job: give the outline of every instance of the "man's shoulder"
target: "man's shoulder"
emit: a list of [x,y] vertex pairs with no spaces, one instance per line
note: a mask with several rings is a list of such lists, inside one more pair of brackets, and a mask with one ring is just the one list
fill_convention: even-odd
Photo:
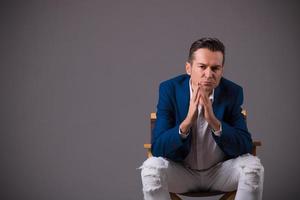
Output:
[[227,87],[240,88],[241,88],[241,86],[234,82],[226,78],[222,77],[221,81],[221,85],[222,84]]
[[236,83],[230,80],[223,77],[222,78],[220,82],[220,86],[222,91],[225,92],[231,93],[234,92],[232,93],[238,92],[242,90],[242,87]]
[[180,84],[178,85],[182,84],[188,80],[189,80],[190,76],[186,74],[181,74],[183,75],[179,75],[175,77],[173,77],[167,80],[162,81],[160,84],[163,85],[167,85],[171,86],[172,85],[174,86]]

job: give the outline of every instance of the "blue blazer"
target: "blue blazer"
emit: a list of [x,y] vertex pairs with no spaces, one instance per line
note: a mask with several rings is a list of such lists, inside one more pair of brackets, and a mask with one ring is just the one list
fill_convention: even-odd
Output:
[[[187,115],[189,107],[190,95],[189,83],[190,77],[189,75],[181,75],[161,83],[159,89],[159,98],[157,106],[157,118],[152,135],[152,154],[155,156],[165,157],[177,162],[183,161],[190,151],[191,143],[191,133],[186,139],[182,139],[179,133],[179,126]],[[214,139],[227,158],[233,158],[246,153],[250,153],[252,149],[252,140],[247,128],[245,119],[241,112],[241,106],[243,102],[243,92],[242,87],[224,78],[221,78],[220,83],[214,90],[213,110],[216,116],[222,125],[222,131],[221,136],[216,136],[212,133],[211,133]]]

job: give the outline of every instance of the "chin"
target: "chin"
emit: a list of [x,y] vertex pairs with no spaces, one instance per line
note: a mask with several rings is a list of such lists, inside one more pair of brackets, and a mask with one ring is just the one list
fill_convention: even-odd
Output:
[[205,91],[209,92],[213,92],[212,91],[214,88],[215,87],[205,86],[203,87]]

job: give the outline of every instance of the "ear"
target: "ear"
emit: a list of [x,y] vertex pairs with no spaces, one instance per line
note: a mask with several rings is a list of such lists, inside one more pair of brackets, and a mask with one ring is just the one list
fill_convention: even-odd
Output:
[[186,70],[186,72],[188,75],[192,75],[191,74],[192,69],[190,68],[192,68],[190,63],[188,62],[187,61],[185,66]]

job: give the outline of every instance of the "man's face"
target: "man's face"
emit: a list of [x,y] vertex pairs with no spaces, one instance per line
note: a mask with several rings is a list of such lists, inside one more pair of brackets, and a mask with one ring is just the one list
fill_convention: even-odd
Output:
[[208,92],[211,93],[213,89],[217,87],[223,74],[223,56],[222,52],[218,51],[213,52],[206,48],[201,48],[196,51],[195,51],[193,55],[193,59],[191,63],[187,62],[186,65],[186,72],[191,76],[191,80],[193,88],[195,88],[198,84],[204,89]]

